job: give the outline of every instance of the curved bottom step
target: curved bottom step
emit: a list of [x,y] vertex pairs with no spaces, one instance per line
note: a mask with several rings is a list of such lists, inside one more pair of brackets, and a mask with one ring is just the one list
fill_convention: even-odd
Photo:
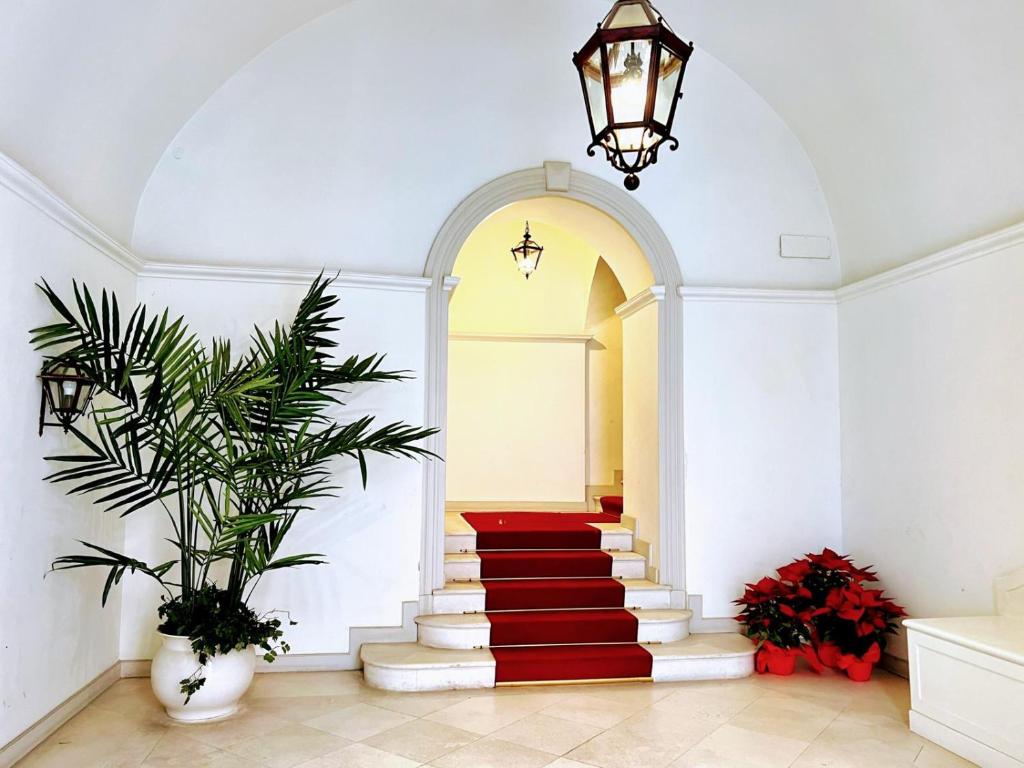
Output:
[[[494,687],[496,680],[496,660],[488,649],[466,650],[434,649],[411,643],[396,644],[367,644],[362,646],[360,655],[363,663],[365,680],[371,687],[394,691],[432,691]],[[725,679],[745,677],[753,674],[755,649],[749,639],[736,633],[692,635],[682,641],[642,647],[652,656],[651,678],[656,682]]]
[[[418,626],[418,642],[425,646],[441,649],[468,649],[488,647],[492,645],[491,621],[485,613],[467,614],[435,614],[419,616],[414,620]],[[628,640],[643,643],[668,643],[680,641],[688,636],[688,624],[692,614],[690,610],[648,609],[601,609],[582,613],[597,613],[627,610],[637,618],[637,634]],[[540,615],[536,612],[523,612],[522,616]],[[579,642],[575,641],[557,641],[549,639],[545,642]],[[561,612],[570,619],[573,613]]]

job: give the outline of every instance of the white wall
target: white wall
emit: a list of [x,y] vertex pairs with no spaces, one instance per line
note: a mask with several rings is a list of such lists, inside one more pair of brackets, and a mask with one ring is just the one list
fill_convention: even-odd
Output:
[[659,321],[660,303],[656,301],[621,319],[622,335],[623,484],[624,512],[637,520],[639,537],[652,545],[649,566],[658,568],[660,531],[659,495]]
[[1024,397],[1021,390],[1024,377],[1024,244],[842,302],[839,311],[841,354],[843,498],[845,547],[860,561],[876,565],[888,590],[917,617],[987,614],[993,612],[992,579],[1024,564]]
[[[413,460],[370,458],[368,491],[361,489],[358,467],[353,462],[338,462],[336,480],[343,487],[337,498],[326,500],[296,523],[287,545],[290,552],[317,552],[327,555],[329,565],[284,571],[268,576],[255,592],[257,610],[287,609],[299,624],[286,630],[294,653],[339,653],[348,651],[348,629],[352,626],[392,626],[401,624],[402,601],[417,600],[422,504],[422,466]],[[341,287],[341,354],[386,352],[388,367],[411,370],[417,380],[365,385],[354,390],[337,416],[372,414],[382,423],[400,420],[419,426],[423,418],[424,297],[423,293]],[[266,327],[276,319],[289,320],[306,287],[301,285],[142,278],[139,284],[139,299],[152,307],[169,306],[186,316],[202,336],[222,335],[232,340],[239,351],[245,347],[253,323]],[[122,659],[149,659],[154,651],[157,595],[148,582],[137,579],[125,586]],[[131,518],[127,527],[126,548],[144,558],[158,547],[164,520],[155,512],[144,511]]]
[[826,547],[841,548],[837,310],[834,304],[783,303],[759,301],[712,301],[684,298],[684,396],[686,464],[686,518],[687,590],[703,596],[706,616],[734,616],[732,600],[741,594],[744,582],[755,580],[795,557]]
[[118,661],[120,591],[115,589],[109,605],[101,610],[100,599],[106,572],[91,570],[46,574],[57,556],[84,551],[75,541],[80,539],[119,550],[123,543],[123,527],[116,514],[104,515],[80,497],[68,498],[60,488],[41,481],[55,466],[44,463],[43,456],[69,452],[70,442],[58,428],[48,428],[41,439],[37,435],[40,386],[37,378],[43,358],[29,347],[28,329],[55,321],[49,304],[33,285],[42,277],[66,297],[70,294],[72,276],[86,281],[93,291],[105,287],[115,290],[124,306],[133,306],[135,281],[131,274],[0,184],[0,369],[3,373],[3,406],[0,410],[0,579],[0,671],[0,746],[6,743]]
[[[545,159],[566,160],[619,186],[623,178],[603,160],[586,156],[588,133],[578,78],[569,58],[574,47],[582,44],[606,6],[594,0],[520,0],[516,2],[448,0],[396,0],[387,5],[387,45],[365,31],[380,28],[383,7],[375,0],[354,0],[275,43],[238,72],[185,125],[159,161],[139,203],[132,246],[145,257],[219,263],[334,265],[352,270],[421,274],[431,244],[445,218],[471,191],[508,172],[539,166]],[[828,210],[812,164],[787,126],[740,77],[699,48],[687,69],[686,92],[677,121],[681,149],[663,154],[657,167],[645,172],[636,197],[662,225],[680,260],[687,284],[828,287],[839,283],[839,262],[779,259],[778,238],[782,232],[833,236]]]
[[584,503],[585,499],[586,473],[587,361],[585,340],[563,341],[493,340],[453,337],[449,341],[449,373],[446,488],[448,501]]

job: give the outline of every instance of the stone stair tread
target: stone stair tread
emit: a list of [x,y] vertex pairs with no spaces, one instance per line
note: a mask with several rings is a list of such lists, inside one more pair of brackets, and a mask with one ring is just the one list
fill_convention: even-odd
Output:
[[[481,581],[450,581],[441,589],[434,590],[433,595],[456,592],[464,594],[483,594],[487,591]],[[616,579],[624,585],[627,590],[639,590],[670,591],[670,587],[658,584],[645,579]],[[609,577],[580,577],[580,581],[588,578],[605,579]]]
[[[445,562],[453,563],[457,562],[464,563],[466,562],[471,563],[479,562],[481,557],[475,552],[461,552],[459,553],[445,553]],[[644,561],[645,557],[637,552],[616,550],[606,552],[615,560]],[[558,552],[562,550],[536,550],[539,552]],[[530,550],[506,550],[521,552]],[[589,551],[587,550],[575,550],[578,551]],[[566,550],[571,552],[574,550]]]
[[[444,627],[457,627],[461,628],[480,627],[487,627],[490,623],[485,613],[473,614],[429,614],[416,617],[415,621],[418,625]],[[641,622],[658,623],[666,623],[691,619],[692,611],[685,609],[624,609],[634,614]],[[589,609],[592,610],[620,610],[609,607],[609,609]]]
[[492,667],[496,664],[493,656],[488,649],[438,649],[420,645],[416,643],[374,643],[361,645],[360,657],[364,663],[378,667],[396,669],[442,669],[454,667]]
[[723,633],[719,634],[692,634],[684,640],[668,643],[649,645],[644,646],[656,660],[661,659],[666,660],[680,658],[694,659],[751,656],[756,652],[756,647],[750,639],[738,633]]
[[[364,663],[386,668],[405,669],[415,668],[432,669],[473,666],[478,667],[495,666],[495,659],[488,649],[441,649],[422,646],[415,643],[376,643],[363,645],[359,654]],[[694,634],[680,641],[642,646],[654,657],[656,664],[659,660],[686,659],[707,659],[752,656],[757,649],[749,639],[738,633]]]

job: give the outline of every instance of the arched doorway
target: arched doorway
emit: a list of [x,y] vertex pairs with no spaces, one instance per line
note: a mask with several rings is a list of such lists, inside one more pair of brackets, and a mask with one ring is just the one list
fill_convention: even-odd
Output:
[[[478,189],[458,205],[443,225],[432,246],[423,275],[432,279],[427,301],[426,424],[447,425],[448,369],[448,308],[451,292],[458,282],[450,275],[465,241],[487,217],[506,206],[529,198],[560,197],[590,206],[615,221],[635,243],[646,260],[655,284],[631,296],[622,309],[625,317],[654,305],[657,337],[657,396],[658,450],[656,499],[658,531],[656,554],[660,582],[673,587],[673,607],[685,607],[685,551],[684,532],[682,370],[682,277],[672,246],[654,219],[634,198],[609,182],[571,169],[564,163],[546,163],[543,168],[524,170],[501,177]],[[421,555],[421,602],[427,611],[433,590],[444,586],[443,568],[446,467],[443,461],[426,462]],[[427,447],[443,456],[445,452],[444,435],[435,436]]]

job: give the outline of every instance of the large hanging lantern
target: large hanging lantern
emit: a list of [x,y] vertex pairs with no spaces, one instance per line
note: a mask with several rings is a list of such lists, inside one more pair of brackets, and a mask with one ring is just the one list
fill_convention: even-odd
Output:
[[614,168],[626,174],[625,187],[632,191],[639,187],[638,172],[657,161],[660,148],[666,142],[673,151],[679,144],[671,133],[686,65],[694,47],[678,38],[648,0],[618,0],[590,39],[573,58],[581,80],[592,136],[588,154],[593,157],[601,147]]
[[[44,426],[60,426],[67,432],[76,419],[84,413],[95,392],[95,382],[84,374],[80,368],[72,363],[59,360],[51,360],[45,364],[39,377],[42,383],[42,393],[39,422],[39,434],[42,435]],[[45,421],[47,407],[57,423]]]
[[510,250],[519,271],[528,280],[531,274],[535,272],[539,264],[544,248],[531,238],[529,223],[527,220],[523,240]]

